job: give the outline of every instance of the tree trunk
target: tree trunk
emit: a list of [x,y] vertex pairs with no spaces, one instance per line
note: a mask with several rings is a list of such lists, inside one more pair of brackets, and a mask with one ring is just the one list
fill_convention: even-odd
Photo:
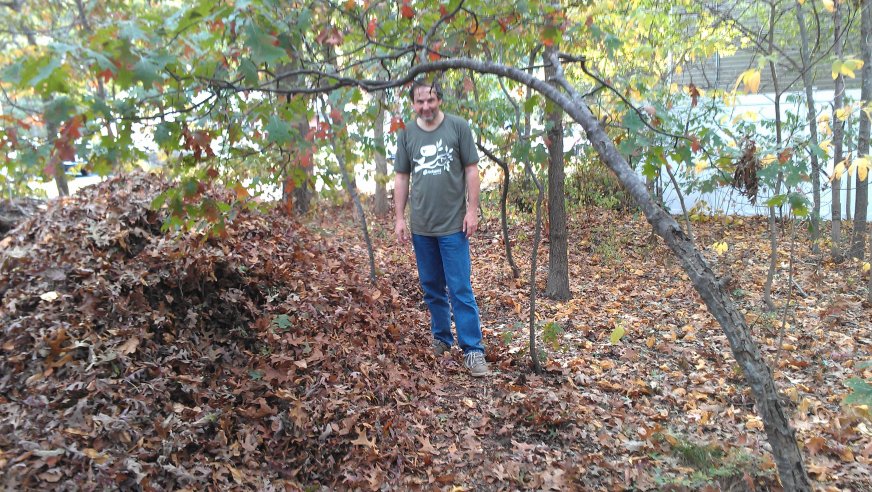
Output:
[[[872,0],[863,0],[861,8],[861,47],[863,64],[862,72],[861,100],[865,102],[872,100]],[[868,201],[868,179],[861,180],[858,174],[856,179],[855,216],[850,255],[855,258],[864,258],[866,237]],[[870,121],[866,115],[861,114],[858,138],[858,156],[864,156],[869,155],[870,136]]]
[[[841,248],[841,177],[832,176],[831,183],[832,202],[831,209],[831,258],[836,263],[840,263],[844,260]],[[834,166],[841,162],[843,158],[844,122],[837,117],[836,111],[844,105],[845,77],[839,73],[835,80],[833,104],[832,123],[834,156],[833,160]],[[833,17],[834,21],[834,47],[836,60],[842,58],[844,43],[841,23],[842,19],[841,12],[841,3],[837,2],[834,7]]]
[[[331,134],[331,143],[334,150],[334,154],[337,160],[344,185],[355,207],[360,218],[362,234],[367,248],[369,263],[370,275],[369,273],[370,282],[374,284],[377,278],[374,257],[374,251],[368,230],[368,226],[365,211],[361,203],[355,180],[353,178],[349,172],[343,152],[345,150],[338,145],[335,134]],[[338,131],[343,124],[334,121],[334,131]]]
[[511,269],[513,278],[519,278],[520,271],[513,258],[507,219],[507,199],[510,183],[510,176],[508,163],[498,157],[488,150],[479,142],[477,146],[486,156],[497,164],[503,170],[503,180],[500,199],[501,221],[501,226],[507,261]]
[[793,430],[781,406],[772,373],[751,336],[744,318],[701,254],[673,218],[654,203],[644,185],[632,171],[582,100],[580,95],[574,94],[573,116],[582,126],[592,144],[641,208],[649,222],[678,258],[709,310],[721,325],[754,396],[758,412],[761,416],[785,490],[811,490],[811,486]]
[[[807,121],[810,139],[810,145],[813,149],[818,146],[817,126],[815,105],[813,93],[812,70],[810,59],[808,36],[803,9],[801,4],[798,0],[795,5],[796,16],[799,28],[800,36],[801,73],[806,96]],[[811,172],[811,180],[813,196],[813,207],[810,219],[813,251],[818,252],[819,248],[818,241],[820,233],[820,162],[816,152],[810,152]]]
[[[558,106],[548,113],[549,128],[546,141],[549,153],[548,180],[548,215],[550,227],[549,232],[549,266],[545,296],[551,299],[560,300],[566,300],[571,298],[568,273],[568,259],[567,230],[565,204],[565,177],[563,144],[563,112]],[[556,72],[556,68],[546,64],[545,73],[546,80],[550,79]],[[556,46],[551,46],[545,50],[546,61],[550,55],[556,54]]]
[[[778,250],[778,226],[775,206],[768,206],[769,216],[768,222],[769,228],[770,256],[766,279],[763,290],[763,300],[768,311],[775,311],[776,307],[771,295],[774,278],[777,266]],[[781,100],[782,93],[780,88],[777,68],[774,61],[770,60],[769,67],[773,83],[775,115],[776,145],[780,148],[783,141],[782,135]],[[768,41],[770,54],[774,53],[775,5],[770,3]],[[783,180],[783,171],[779,170],[774,190],[774,196],[780,194],[780,187]]]
[[385,143],[384,135],[385,99],[385,92],[380,92],[377,100],[378,108],[374,126],[374,137],[377,148],[375,155],[376,172],[375,183],[374,212],[379,218],[387,215],[390,209],[388,201],[386,188],[387,176],[387,161],[384,153]]

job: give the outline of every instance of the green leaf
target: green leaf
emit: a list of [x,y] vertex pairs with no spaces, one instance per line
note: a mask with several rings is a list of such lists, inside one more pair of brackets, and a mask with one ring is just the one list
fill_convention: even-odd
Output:
[[610,336],[610,340],[611,344],[617,344],[622,338],[626,333],[626,331],[621,323],[617,323]]
[[0,81],[18,85],[21,80],[24,69],[24,60],[22,59],[6,66],[0,71]]
[[258,72],[257,66],[254,63],[250,58],[244,58],[240,63],[238,72],[242,75],[246,83],[250,85],[257,85],[259,81]]
[[51,56],[48,58],[44,58],[38,61],[36,73],[31,76],[21,78],[21,83],[34,87],[42,85],[47,90],[54,92],[65,86],[66,78],[63,73],[63,70],[59,70],[62,66],[62,62],[60,58],[55,56]]
[[872,405],[872,385],[862,379],[856,378],[852,378],[844,383],[853,390],[851,394],[847,396],[843,401],[847,404]]
[[268,134],[268,142],[282,145],[291,142],[292,138],[290,131],[290,125],[280,119],[277,115],[272,115],[268,124],[266,125],[265,130]]
[[280,329],[287,330],[291,328],[292,324],[288,315],[286,314],[282,314],[277,316],[273,320],[273,324]]
[[805,217],[809,215],[808,202],[804,196],[795,193],[791,193],[789,197],[790,204],[792,213],[798,217]]
[[249,23],[246,29],[246,39],[245,44],[251,51],[252,60],[257,64],[262,63],[274,64],[278,60],[286,55],[285,50],[273,45],[274,37],[263,32],[253,23]]
[[44,116],[47,121],[54,124],[59,124],[67,120],[73,115],[76,110],[75,104],[69,97],[62,95],[54,99],[45,106],[44,112]]
[[563,335],[564,331],[558,323],[550,322],[545,325],[543,329],[542,336],[543,342],[549,344],[555,349],[559,347],[560,341],[560,337]]
[[174,150],[178,148],[180,129],[181,129],[179,124],[175,122],[162,122],[156,126],[154,134],[155,142],[162,148],[166,150]]
[[638,115],[635,111],[628,111],[625,116],[623,121],[623,125],[632,133],[636,133],[644,127],[644,124],[641,120]]
[[540,96],[536,95],[533,95],[524,102],[523,108],[526,113],[532,113],[535,109],[540,103]]
[[787,200],[787,195],[780,194],[782,195],[777,195],[770,198],[766,203],[766,207],[779,207],[785,204]]
[[135,79],[141,81],[144,87],[148,88],[152,87],[153,83],[160,80],[159,67],[146,58],[142,58],[133,66],[133,71]]

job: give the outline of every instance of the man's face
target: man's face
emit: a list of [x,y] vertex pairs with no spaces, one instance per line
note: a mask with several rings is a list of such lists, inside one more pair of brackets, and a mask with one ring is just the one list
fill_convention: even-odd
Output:
[[430,87],[424,86],[415,87],[412,104],[414,112],[426,123],[431,123],[435,121],[439,114],[439,108],[441,104],[441,100],[437,97],[437,93]]

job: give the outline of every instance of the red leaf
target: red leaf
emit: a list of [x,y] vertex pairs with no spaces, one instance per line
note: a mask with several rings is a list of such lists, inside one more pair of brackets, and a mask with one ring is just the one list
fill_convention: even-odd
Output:
[[343,116],[341,112],[340,112],[338,108],[332,108],[330,115],[331,120],[335,123],[339,123],[343,120]]
[[792,156],[793,150],[793,149],[789,147],[785,149],[780,153],[779,152],[778,159],[779,163],[784,164],[789,161]]
[[389,132],[392,133],[405,128],[404,122],[400,116],[392,116],[390,124]]
[[691,149],[693,153],[697,152],[701,150],[701,145],[697,137],[695,136],[691,136]]
[[372,38],[373,37],[375,36],[377,25],[375,18],[371,18],[369,22],[366,30],[368,37]]
[[109,68],[105,68],[107,69],[101,71],[97,73],[98,78],[103,78],[104,82],[108,82],[115,77],[115,73]]
[[439,42],[434,43],[432,50],[428,52],[428,58],[432,61],[436,61],[443,57],[437,52],[440,48],[442,43],[441,44],[441,41]]
[[411,19],[414,17],[415,13],[413,9],[407,4],[403,4],[401,8],[401,16],[407,19]]
[[689,91],[689,95],[691,96],[691,107],[695,107],[697,105],[699,96],[700,96],[700,93],[698,89],[695,85],[691,83],[688,87]]

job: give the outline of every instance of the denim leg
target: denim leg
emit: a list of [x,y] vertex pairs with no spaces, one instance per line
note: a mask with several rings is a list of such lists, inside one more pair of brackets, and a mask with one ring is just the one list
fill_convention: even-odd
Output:
[[471,284],[471,264],[468,238],[463,231],[446,236],[438,237],[444,275],[448,288],[454,317],[459,347],[466,353],[476,351],[484,352],[478,307],[474,295]]
[[420,283],[424,294],[424,299],[429,309],[431,316],[431,331],[434,339],[442,341],[449,346],[453,346],[453,337],[451,331],[451,310],[446,289],[446,281],[443,269],[443,264],[439,246],[438,238],[412,234],[412,241],[415,253]]

